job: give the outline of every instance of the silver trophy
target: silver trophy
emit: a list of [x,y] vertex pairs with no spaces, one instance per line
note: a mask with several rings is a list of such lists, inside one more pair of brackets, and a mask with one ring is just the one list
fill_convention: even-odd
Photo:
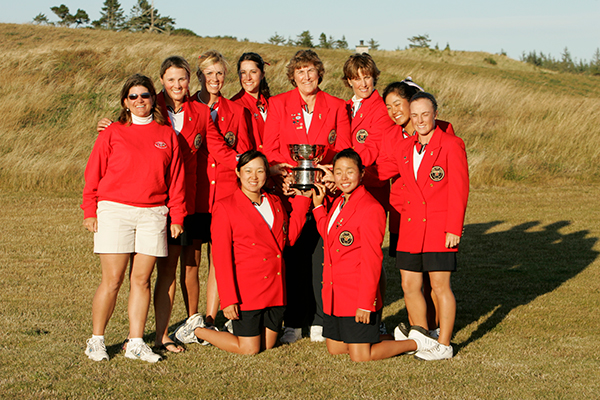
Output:
[[316,164],[322,160],[326,151],[326,145],[295,144],[288,146],[292,159],[298,163],[297,167],[292,168],[292,187],[301,190],[309,190],[314,187],[314,183],[320,181],[323,174],[322,170],[316,167]]

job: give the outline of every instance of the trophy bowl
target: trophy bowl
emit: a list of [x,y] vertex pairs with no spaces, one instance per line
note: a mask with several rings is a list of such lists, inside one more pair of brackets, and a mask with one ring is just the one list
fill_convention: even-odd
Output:
[[323,174],[323,173],[320,169],[316,167],[316,164],[322,160],[325,154],[326,149],[326,145],[294,144],[288,145],[291,158],[299,164],[296,167],[292,168],[291,174],[292,178],[292,187],[301,190],[309,190],[314,187],[314,183],[320,180]]

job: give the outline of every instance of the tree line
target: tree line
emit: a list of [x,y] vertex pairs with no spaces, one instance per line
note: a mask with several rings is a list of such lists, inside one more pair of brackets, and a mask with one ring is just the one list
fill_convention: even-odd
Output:
[[[124,12],[118,0],[105,0],[100,13],[101,17],[97,20],[91,22],[91,27],[98,29],[141,32],[142,31],[162,33],[174,31],[175,25],[175,20],[168,16],[161,16],[154,6],[153,1],[150,3],[146,0],[137,0],[137,2],[132,8],[129,16],[125,16]],[[64,27],[79,26],[90,24],[90,20],[89,16],[85,10],[79,9],[73,15],[65,4],[59,6],[54,6],[49,9],[59,18],[59,22],[51,22],[45,14],[41,13],[34,17],[33,23],[38,24],[51,25],[55,25]]]
[[600,75],[600,48],[597,48],[592,58],[589,62],[582,60],[573,59],[567,47],[566,46],[559,58],[555,58],[548,54],[541,52],[538,54],[535,50],[528,53],[523,52],[520,58],[522,61],[533,65],[542,68],[561,72],[583,74]]

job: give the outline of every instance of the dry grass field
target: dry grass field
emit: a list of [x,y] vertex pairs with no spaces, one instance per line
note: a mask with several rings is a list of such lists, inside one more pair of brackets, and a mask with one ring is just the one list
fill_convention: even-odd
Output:
[[[255,356],[230,355],[213,347],[190,346],[185,354],[172,355],[155,365],[125,359],[119,348],[128,331],[126,308],[127,289],[124,285],[106,335],[111,362],[93,363],[82,353],[91,331],[91,299],[101,278],[98,258],[92,252],[92,236],[82,228],[81,195],[84,167],[96,137],[95,124],[100,117],[116,115],[118,93],[125,78],[138,71],[156,78],[161,60],[176,53],[193,62],[205,49],[218,49],[233,63],[243,51],[259,51],[271,65],[266,72],[273,93],[289,90],[283,70],[296,48],[212,39],[107,32],[26,25],[0,24],[0,108],[10,111],[0,125],[0,398],[37,399],[189,398],[212,399],[596,399],[600,390],[600,325],[596,313],[600,308],[600,187],[598,166],[600,147],[600,77],[553,74],[501,56],[469,52],[416,50],[375,52],[373,56],[382,72],[378,88],[409,75],[440,99],[441,118],[451,121],[467,145],[472,187],[458,271],[452,278],[458,305],[453,360],[425,363],[406,356],[365,364],[352,363],[348,356],[328,356],[324,345],[305,339]],[[389,330],[407,319],[398,274],[391,258],[384,258],[389,284],[383,318]],[[344,99],[352,96],[339,79],[348,50],[318,50],[327,70],[321,88]],[[174,327],[186,317],[178,292],[172,322]],[[229,74],[224,92],[229,97],[239,90],[235,73]],[[154,316],[151,310],[144,337],[149,344],[154,340]],[[496,66],[483,61],[493,56]]]
[[[597,206],[600,186],[579,186],[571,188],[522,188],[474,189],[471,196],[464,239],[459,259],[459,270],[452,279],[458,305],[456,332],[453,341],[456,355],[451,361],[419,362],[408,355],[366,364],[352,363],[348,356],[330,356],[322,343],[311,343],[308,338],[252,357],[229,354],[215,348],[190,345],[186,353],[171,356],[155,365],[125,359],[119,348],[128,331],[126,312],[127,288],[122,289],[116,311],[106,332],[111,362],[93,363],[83,353],[91,328],[91,300],[100,278],[98,258],[92,254],[92,236],[82,229],[79,194],[63,195],[18,192],[0,193],[2,237],[0,252],[0,398],[38,399],[187,398],[210,399],[501,399],[597,399],[600,388],[599,325],[596,313],[600,306],[600,213]],[[397,271],[389,258],[385,258],[389,287],[383,318],[389,330],[406,317]],[[177,294],[173,324],[185,318],[182,298]],[[146,341],[153,343],[154,317],[152,311],[146,328]]]
[[[83,169],[96,136],[94,126],[101,116],[115,116],[118,106],[118,93],[123,82],[131,73],[141,72],[157,79],[161,61],[169,55],[180,54],[193,63],[203,51],[214,48],[222,52],[232,63],[232,70],[227,79],[224,94],[230,97],[239,90],[234,63],[243,51],[258,51],[271,64],[266,73],[274,94],[292,89],[285,78],[284,67],[296,48],[219,39],[180,37],[24,25],[0,24],[0,45],[3,55],[0,61],[0,109],[11,110],[10,117],[0,119],[0,184],[5,188],[79,190],[83,184]],[[387,83],[409,76],[436,95],[440,103],[440,117],[452,122],[467,146],[473,187],[512,185],[521,182],[532,184],[597,182],[600,145],[600,113],[600,77],[559,74],[535,69],[523,63],[500,56],[483,53],[413,49],[405,51],[377,51],[373,55],[382,73],[378,86],[382,91]],[[351,92],[341,83],[342,65],[351,52],[343,50],[318,50],[326,68],[322,89],[342,98],[351,98]],[[496,60],[496,66],[485,62],[490,56]],[[198,86],[194,78],[193,90]]]

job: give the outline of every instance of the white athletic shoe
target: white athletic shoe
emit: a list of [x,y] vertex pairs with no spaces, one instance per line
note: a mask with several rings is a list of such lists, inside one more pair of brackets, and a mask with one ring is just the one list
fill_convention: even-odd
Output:
[[326,340],[323,336],[323,326],[316,325],[312,325],[310,328],[310,338],[311,342],[323,342]]
[[161,356],[153,352],[149,346],[145,342],[139,343],[132,343],[131,339],[127,344],[125,355],[126,358],[134,359],[138,359],[146,362],[155,363],[163,359]]
[[96,361],[109,360],[109,357],[107,353],[105,344],[103,340],[91,338],[86,341],[86,348],[85,353],[90,360]]
[[453,350],[452,346],[447,346],[439,343],[433,348],[428,350],[418,351],[414,357],[419,360],[429,361],[436,360],[449,359],[453,357]]
[[234,335],[233,328],[232,320],[227,320],[227,321],[224,325],[224,326],[223,330],[228,332]]
[[[213,330],[215,331],[219,331],[217,327],[213,325],[208,326],[208,325],[204,327],[207,329]],[[205,340],[204,339],[201,343],[201,345],[206,346],[210,346],[213,345],[209,342]]]
[[201,327],[199,328],[205,327],[204,321],[202,316],[200,313],[196,313],[188,318],[185,323],[179,326],[176,330],[174,334],[176,339],[185,344],[196,343],[200,343],[194,332],[196,328]]
[[409,330],[404,323],[401,323],[395,328],[394,333],[394,339],[397,340],[408,340]]
[[283,344],[284,343],[290,344],[295,342],[300,339],[301,339],[302,335],[302,329],[298,328],[284,327],[284,332],[280,340]]
[[419,326],[412,326],[409,333],[408,338],[414,340],[417,344],[417,353],[423,351],[427,351],[432,349],[439,345],[439,343],[428,335],[428,331],[423,328]]
[[437,340],[439,338],[440,328],[436,328],[438,329],[430,330],[428,332],[430,337],[431,337]]

